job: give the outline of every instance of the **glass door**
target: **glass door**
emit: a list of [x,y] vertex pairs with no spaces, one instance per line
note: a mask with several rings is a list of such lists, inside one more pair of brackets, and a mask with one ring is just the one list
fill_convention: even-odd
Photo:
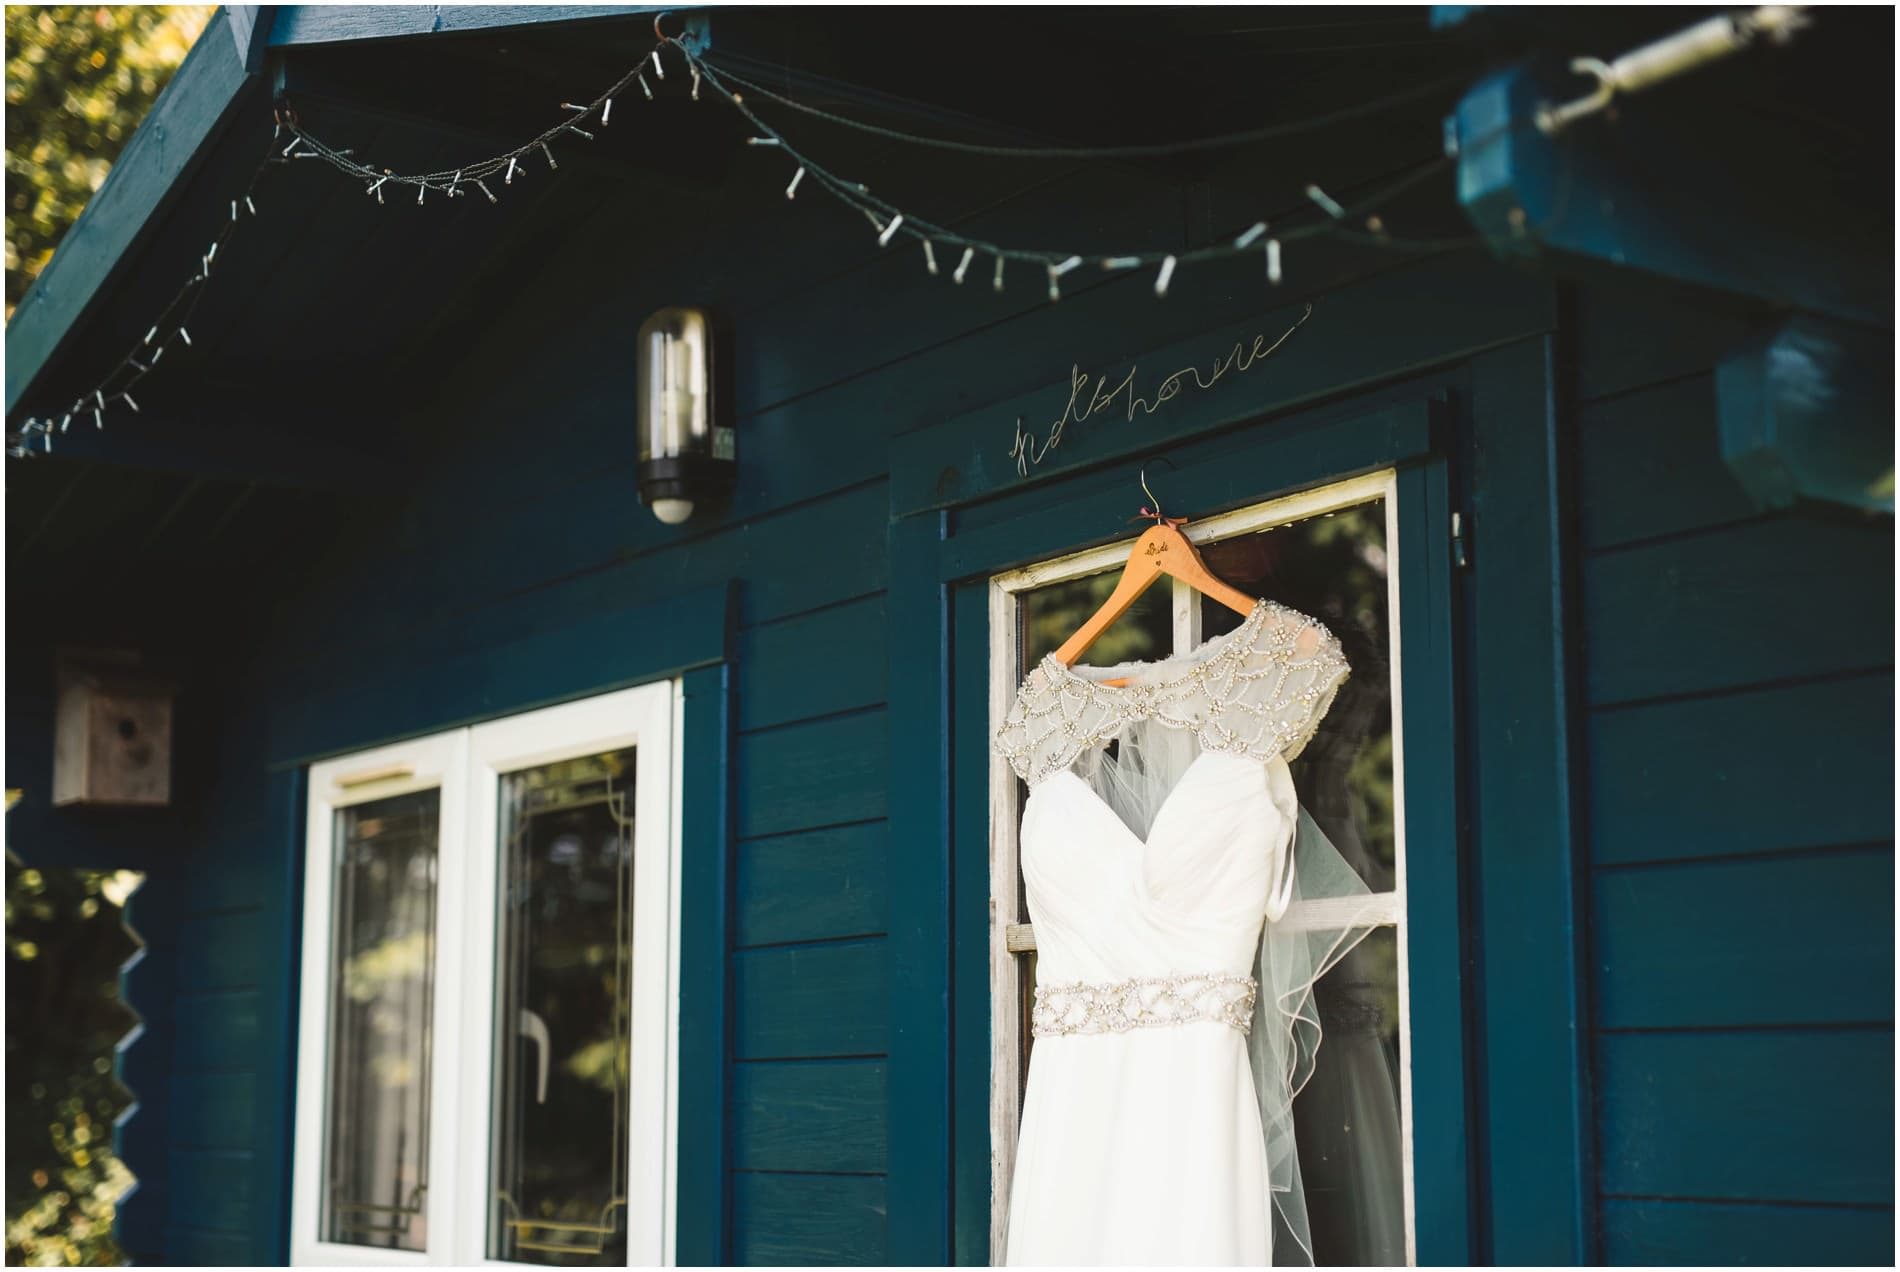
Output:
[[666,1135],[672,1079],[670,994],[676,878],[671,859],[673,686],[660,684],[478,726],[471,731],[470,835],[495,864],[472,908],[493,918],[469,944],[470,984],[483,987],[466,1011],[468,1037],[494,1058],[490,1073],[464,1083],[465,1120],[487,1130],[485,1147],[462,1164],[466,1195],[483,1199],[478,1259],[563,1266],[615,1266],[663,1262],[669,1226]]

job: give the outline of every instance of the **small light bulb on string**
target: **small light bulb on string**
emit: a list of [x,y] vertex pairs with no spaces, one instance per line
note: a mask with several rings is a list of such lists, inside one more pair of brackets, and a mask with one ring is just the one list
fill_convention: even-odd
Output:
[[595,140],[595,134],[572,125],[568,125],[565,130],[591,142]]
[[963,283],[968,269],[974,257],[975,249],[971,247],[966,247],[958,265],[953,273],[953,282],[959,285]]
[[504,178],[504,185],[511,185],[517,166],[516,160],[512,155],[509,159],[507,169]]
[[786,188],[785,197],[790,200],[795,198],[797,189],[806,174],[806,167],[800,166]]
[[926,264],[927,272],[934,277],[939,274],[939,269],[935,254],[932,240],[926,237],[921,240]]
[[904,219],[901,213],[893,218],[884,228],[878,238],[878,246],[883,247],[887,246],[902,224]]
[[999,253],[996,257],[993,278],[993,291],[1001,293],[1004,289],[1005,258]]
[[655,48],[652,52],[651,57],[652,63],[657,79],[664,80],[665,75],[659,49]]
[[1308,185],[1305,190],[1306,195],[1315,203],[1328,213],[1333,219],[1342,219],[1346,214],[1345,209],[1316,185]]
[[558,164],[549,147],[546,143],[542,143],[541,148],[551,171],[558,170]]
[[498,204],[497,198],[481,179],[477,178],[475,183],[491,204]]
[[1269,238],[1266,244],[1265,257],[1267,278],[1270,284],[1277,285],[1282,281],[1281,245],[1277,238]]
[[103,394],[101,389],[95,388],[93,395],[95,400],[96,410],[102,411],[105,405]]
[[1234,240],[1233,246],[1238,250],[1244,250],[1263,235],[1268,230],[1268,222],[1262,221],[1256,223]]
[[462,170],[457,170],[452,178],[448,192],[450,198],[460,197],[464,192],[459,189],[462,178]]
[[257,209],[251,197],[247,195],[244,200],[248,211],[255,217],[257,214]]
[[61,433],[68,431],[72,418],[72,413],[68,412],[63,415],[60,426]]
[[141,409],[129,392],[121,390],[119,396],[135,413],[139,413]]
[[1048,298],[1053,304],[1061,299],[1059,281],[1062,276],[1082,263],[1082,257],[1073,255],[1059,263],[1052,263],[1047,266],[1048,284]]
[[161,344],[154,349],[150,362],[150,367],[155,367],[164,354],[165,346]]
[[601,116],[601,124],[604,126],[609,123],[613,102],[613,98],[609,97],[604,100]]
[[158,332],[158,325],[153,325],[146,334],[143,340],[143,344],[150,345],[154,340]]
[[643,74],[637,74],[636,77],[645,96],[648,101],[654,100],[654,95],[650,86],[645,79]]
[[181,326],[178,330],[178,334],[189,348],[193,343],[187,329]]
[[103,409],[95,409],[93,413],[95,420],[95,430],[103,430]]
[[1157,298],[1165,298],[1167,294],[1177,263],[1177,258],[1173,255],[1167,255],[1163,261],[1154,283],[1154,292]]
[[769,147],[782,145],[779,138],[768,136],[751,136],[747,138],[747,145],[758,147]]
[[701,74],[696,65],[690,67],[692,77],[691,100],[696,102],[700,100],[700,92]]
[[1139,256],[1108,257],[1102,261],[1102,269],[1112,271],[1117,271],[1135,268],[1143,264]]

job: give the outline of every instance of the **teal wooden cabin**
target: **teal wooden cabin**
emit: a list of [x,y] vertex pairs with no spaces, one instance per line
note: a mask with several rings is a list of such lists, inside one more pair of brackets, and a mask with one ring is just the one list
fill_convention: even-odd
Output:
[[[221,10],[7,329],[8,430],[53,414],[8,467],[8,846],[25,862],[143,871],[129,914],[147,949],[124,983],[145,1030],[118,1058],[138,1105],[117,1136],[138,1187],[119,1209],[119,1238],[138,1262],[989,1263],[996,1245],[1034,961],[1014,867],[1014,789],[988,750],[997,697],[1088,608],[1149,487],[1231,581],[1351,628],[1355,694],[1298,779],[1316,821],[1360,850],[1390,903],[1355,984],[1402,1133],[1377,1151],[1345,1138],[1328,1254],[1437,1264],[1893,1262],[1892,12],[1836,10],[1546,134],[1538,112],[1590,92],[1572,57],[1615,58],[1717,15],[1693,9],[691,10],[666,16],[718,69],[854,121],[992,146],[1121,147],[1300,123],[1252,143],[1153,157],[1009,158],[929,148],[810,116],[745,89],[760,119],[897,206],[986,243],[1109,255],[1251,241],[1246,256],[1153,269],[997,267],[873,228],[768,145],[670,50],[664,74],[482,196],[415,198],[288,157],[272,116],[403,173],[511,149],[615,83],[655,48],[653,8],[288,7]],[[636,332],[670,305],[712,309],[736,484],[667,526],[638,499]],[[161,806],[54,800],[62,654],[125,650],[173,686],[170,796]],[[57,425],[200,269],[208,282],[130,411]],[[1158,590],[1118,637],[1125,657],[1210,635],[1221,615]],[[1349,1236],[1353,1172],[1384,1172],[1405,1195],[1403,1230],[1375,1249]]]

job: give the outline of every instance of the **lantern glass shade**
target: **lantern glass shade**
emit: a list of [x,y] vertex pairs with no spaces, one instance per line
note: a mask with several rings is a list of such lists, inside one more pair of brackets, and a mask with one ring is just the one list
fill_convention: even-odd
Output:
[[674,525],[690,516],[698,500],[729,490],[733,476],[732,431],[719,425],[713,325],[705,309],[675,306],[655,312],[641,327],[638,338],[638,403],[640,497],[661,521]]

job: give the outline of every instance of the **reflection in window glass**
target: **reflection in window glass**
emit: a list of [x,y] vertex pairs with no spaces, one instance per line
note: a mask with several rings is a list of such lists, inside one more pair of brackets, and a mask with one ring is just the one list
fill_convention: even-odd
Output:
[[557,762],[505,775],[501,782],[501,883],[503,930],[498,976],[495,1208],[490,1257],[564,1266],[620,1266],[626,1262],[632,932],[634,747],[616,752]]
[[324,1195],[320,1223],[324,1240],[404,1251],[425,1251],[431,1068],[439,792],[431,790],[382,799],[342,809],[336,817],[332,993]]
[[[1340,639],[1351,670],[1313,739],[1290,766],[1302,806],[1373,892],[1395,888],[1395,844],[1390,654],[1384,502],[1372,502],[1204,546],[1202,556],[1215,574],[1251,595],[1263,596],[1318,619]],[[1293,1103],[1316,1263],[1323,1265],[1397,1264],[1405,1259],[1398,1073],[1397,934],[1387,927],[1373,932],[1315,987],[1324,1035],[1314,1076]],[[1202,598],[1203,637],[1230,630],[1241,620],[1229,610]]]
[[[1018,594],[1022,659],[1019,665],[1025,674],[1064,642],[1096,612],[1113,591],[1122,573],[1120,569],[1057,583]],[[1154,659],[1168,656],[1172,639],[1172,602],[1170,589],[1163,581],[1139,595],[1131,607],[1078,659],[1083,665],[1106,666],[1125,661]]]
[[[1391,891],[1395,885],[1390,675],[1384,503],[1374,501],[1329,514],[1204,546],[1201,553],[1213,573],[1250,595],[1262,596],[1318,619],[1340,639],[1351,670],[1314,738],[1291,765],[1300,802],[1373,891]],[[1201,598],[1204,639],[1237,627],[1240,617],[1214,601]]]
[[1387,926],[1374,931],[1315,985],[1315,1000],[1324,1036],[1312,1077],[1294,1101],[1295,1124],[1316,1264],[1323,1266],[1393,1266],[1405,1263],[1397,950],[1396,932]]

